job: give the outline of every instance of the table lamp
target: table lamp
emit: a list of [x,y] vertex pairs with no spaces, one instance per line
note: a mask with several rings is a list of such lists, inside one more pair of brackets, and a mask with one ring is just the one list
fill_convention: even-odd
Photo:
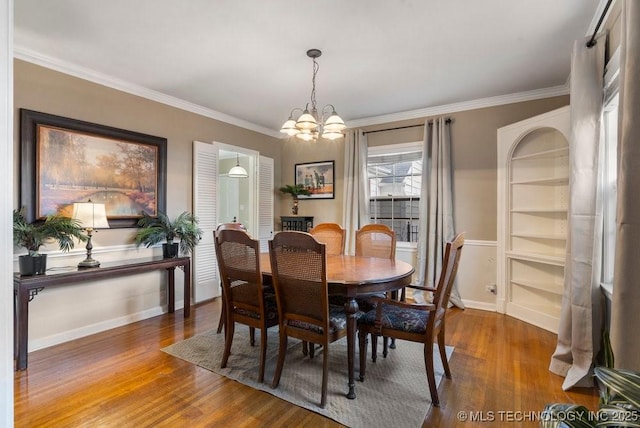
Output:
[[101,203],[93,203],[90,199],[86,202],[82,202],[74,203],[73,208],[73,218],[79,221],[83,228],[87,232],[88,238],[86,248],[87,252],[86,259],[78,264],[79,269],[80,268],[100,267],[100,262],[92,258],[92,235],[95,230],[109,228],[108,220],[106,216],[105,205]]

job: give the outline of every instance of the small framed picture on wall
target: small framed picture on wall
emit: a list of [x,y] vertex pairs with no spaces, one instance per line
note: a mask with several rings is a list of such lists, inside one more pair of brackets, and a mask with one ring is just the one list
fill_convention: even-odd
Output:
[[320,162],[295,164],[295,184],[304,186],[310,192],[309,196],[300,195],[298,199],[332,199],[335,197],[334,190],[335,172],[334,174],[334,161],[324,161]]

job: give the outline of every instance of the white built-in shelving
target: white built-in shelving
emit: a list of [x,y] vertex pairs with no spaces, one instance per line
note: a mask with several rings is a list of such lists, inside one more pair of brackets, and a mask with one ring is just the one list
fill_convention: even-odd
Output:
[[498,308],[504,312],[557,333],[564,278],[564,268],[567,240],[567,223],[569,192],[569,106],[498,129]]

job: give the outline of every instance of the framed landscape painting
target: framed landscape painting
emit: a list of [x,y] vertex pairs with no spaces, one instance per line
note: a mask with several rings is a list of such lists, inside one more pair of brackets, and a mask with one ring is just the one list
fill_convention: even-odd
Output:
[[323,161],[321,162],[295,164],[295,184],[304,186],[311,193],[309,196],[299,195],[298,199],[332,199],[335,197],[334,192],[334,183],[335,179],[334,166],[334,161]]
[[166,212],[166,139],[148,135],[28,110],[21,108],[21,202],[29,221],[41,220],[52,214],[72,215],[74,202],[85,202],[89,200],[98,203],[104,203],[110,227],[134,227],[144,211],[154,217],[159,211]]

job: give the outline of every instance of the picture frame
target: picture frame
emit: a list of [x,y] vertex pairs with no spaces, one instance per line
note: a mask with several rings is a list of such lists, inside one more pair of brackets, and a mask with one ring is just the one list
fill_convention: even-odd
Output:
[[301,163],[295,164],[295,185],[302,185],[312,193],[308,196],[299,194],[298,199],[335,199],[334,186],[335,180],[334,161],[320,161],[322,162]]
[[73,203],[90,200],[104,204],[110,228],[136,227],[143,211],[153,216],[166,211],[167,139],[159,137],[25,109],[20,109],[21,153],[21,165],[20,203],[29,222],[44,220],[50,214],[60,214],[72,217]]

